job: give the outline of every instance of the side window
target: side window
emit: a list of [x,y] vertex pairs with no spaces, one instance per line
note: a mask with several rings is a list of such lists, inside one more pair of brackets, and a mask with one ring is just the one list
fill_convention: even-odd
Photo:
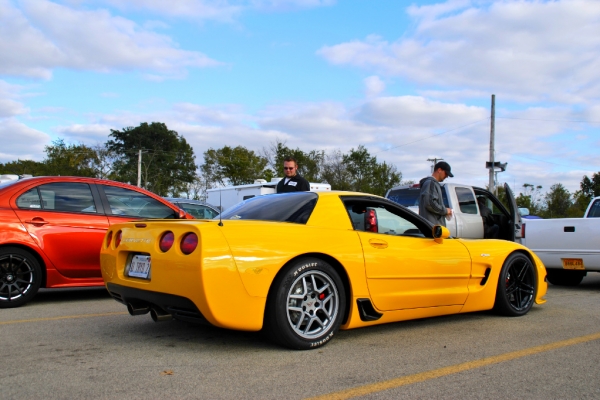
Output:
[[41,208],[45,210],[80,213],[97,213],[95,203],[89,185],[84,183],[66,182],[53,183],[42,185],[23,194],[17,200],[17,205],[21,208]]
[[38,188],[33,188],[21,195],[17,200],[17,207],[24,209],[42,209],[42,204],[39,195]]
[[383,206],[379,204],[370,204],[362,202],[360,203],[350,203],[346,204],[347,211],[352,221],[355,230],[393,235],[403,235],[424,237],[419,228],[414,224],[408,220],[388,210]]
[[124,188],[102,185],[102,187],[109,203],[112,215],[146,218],[153,218],[162,219],[175,217],[175,211],[169,207],[155,199],[142,193],[132,190]]
[[459,204],[459,207],[462,213],[471,214],[477,214],[478,211],[475,198],[473,193],[469,188],[456,187],[455,190]]
[[218,213],[212,209],[206,206],[200,204],[184,203],[176,203],[178,206],[193,216],[198,219],[211,219],[215,217]]

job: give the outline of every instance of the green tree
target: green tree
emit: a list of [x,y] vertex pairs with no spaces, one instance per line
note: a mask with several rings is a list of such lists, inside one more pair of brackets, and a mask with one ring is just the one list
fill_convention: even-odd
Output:
[[374,194],[385,196],[386,192],[391,188],[400,184],[402,176],[401,172],[397,171],[397,167],[393,165],[389,165],[385,162],[376,165],[373,171],[373,175],[370,192]]
[[539,200],[540,194],[542,187],[541,185],[534,186],[533,184],[525,183],[523,186],[523,190],[515,199],[518,207],[523,208],[527,208],[531,215],[539,215],[543,209],[542,205]]
[[44,161],[46,175],[96,177],[96,171],[92,166],[96,161],[97,155],[94,149],[83,144],[76,145],[72,144],[67,145],[63,139],[57,139],[50,145],[45,146],[46,158]]
[[216,150],[212,148],[204,152],[204,162],[201,166],[201,170],[205,178],[209,182],[223,185],[228,184],[234,185],[249,184],[260,178],[270,180],[272,176],[272,171],[266,168],[268,162],[266,158],[258,155],[242,146],[233,147],[225,146]]
[[332,190],[352,190],[351,183],[351,176],[344,162],[342,153],[340,150],[336,150],[325,156],[325,160],[322,169],[322,180],[331,185]]
[[372,157],[368,151],[362,144],[356,150],[352,148],[349,153],[343,156],[343,161],[351,177],[351,190],[361,192],[370,192],[374,172],[377,165],[376,157]]
[[350,152],[342,157],[350,178],[350,189],[356,191],[370,193],[383,196],[388,189],[400,183],[402,174],[398,172],[395,166],[391,166],[384,162],[380,164],[375,157],[370,155],[368,151],[362,144],[356,149],[351,149]]
[[558,183],[551,186],[550,191],[545,195],[546,205],[546,209],[542,215],[545,218],[564,218],[568,216],[568,210],[572,205],[571,196],[568,190],[561,184]]
[[39,162],[31,160],[22,160],[18,159],[20,160],[8,162],[4,164],[0,164],[0,174],[30,175],[37,176],[41,176],[46,175],[46,166],[43,162]]
[[117,180],[137,184],[139,151],[142,150],[141,181],[141,186],[161,196],[171,195],[176,196],[180,193],[186,191],[187,185],[194,181],[196,168],[193,150],[186,140],[175,131],[169,130],[164,123],[154,122],[150,124],[142,123],[137,127],[128,127],[121,130],[112,130],[110,135],[113,139],[106,142],[106,148],[115,155],[115,161],[113,165],[113,175]]
[[270,166],[276,176],[284,177],[283,165],[285,157],[294,157],[298,165],[298,174],[305,178],[310,182],[322,182],[321,171],[325,158],[325,152],[321,150],[312,150],[306,153],[300,149],[291,149],[285,145],[285,143],[278,140],[269,149],[264,151]]
[[593,197],[600,196],[600,172],[593,174],[591,180],[588,176],[584,176],[580,184],[581,190],[581,195],[586,196],[587,198],[587,202],[589,203]]

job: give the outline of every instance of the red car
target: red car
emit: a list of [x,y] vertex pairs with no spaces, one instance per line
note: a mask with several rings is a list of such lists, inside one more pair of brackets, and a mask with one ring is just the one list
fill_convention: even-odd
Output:
[[40,287],[49,288],[104,286],[100,270],[100,247],[108,227],[113,224],[138,219],[158,218],[189,219],[194,218],[175,205],[144,189],[118,182],[93,178],[56,176],[27,178],[0,183],[0,309],[21,306],[32,299]]

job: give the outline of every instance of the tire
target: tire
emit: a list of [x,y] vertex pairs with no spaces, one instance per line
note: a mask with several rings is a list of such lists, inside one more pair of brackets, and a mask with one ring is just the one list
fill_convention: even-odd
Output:
[[346,307],[346,296],[343,284],[337,272],[327,263],[320,259],[307,257],[298,260],[285,267],[274,282],[269,295],[265,316],[265,332],[272,340],[281,345],[293,349],[304,350],[318,348],[329,342],[339,329]]
[[547,279],[551,284],[559,286],[575,286],[579,285],[588,272],[584,271],[575,271],[555,269],[547,269]]
[[499,277],[495,302],[494,309],[497,313],[507,316],[520,316],[524,315],[530,310],[533,305],[536,293],[536,276],[532,262],[526,255],[519,253],[512,253],[505,261]]
[[30,301],[38,291],[42,282],[42,271],[39,263],[31,252],[15,247],[7,247],[0,250],[0,308],[9,308],[18,307]]

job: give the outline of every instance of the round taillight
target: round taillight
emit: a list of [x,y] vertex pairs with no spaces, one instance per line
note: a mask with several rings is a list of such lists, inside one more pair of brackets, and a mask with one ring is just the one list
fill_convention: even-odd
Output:
[[116,235],[115,238],[115,248],[119,246],[122,238],[122,231],[119,230]]
[[106,248],[109,248],[112,240],[113,234],[112,230],[111,232],[110,230],[107,235],[106,242]]
[[174,242],[174,235],[172,232],[168,231],[163,234],[161,238],[159,243],[159,247],[161,251],[166,252],[171,248]]
[[190,254],[197,248],[198,242],[198,238],[196,234],[194,233],[186,233],[182,239],[180,246],[182,253],[186,255]]

